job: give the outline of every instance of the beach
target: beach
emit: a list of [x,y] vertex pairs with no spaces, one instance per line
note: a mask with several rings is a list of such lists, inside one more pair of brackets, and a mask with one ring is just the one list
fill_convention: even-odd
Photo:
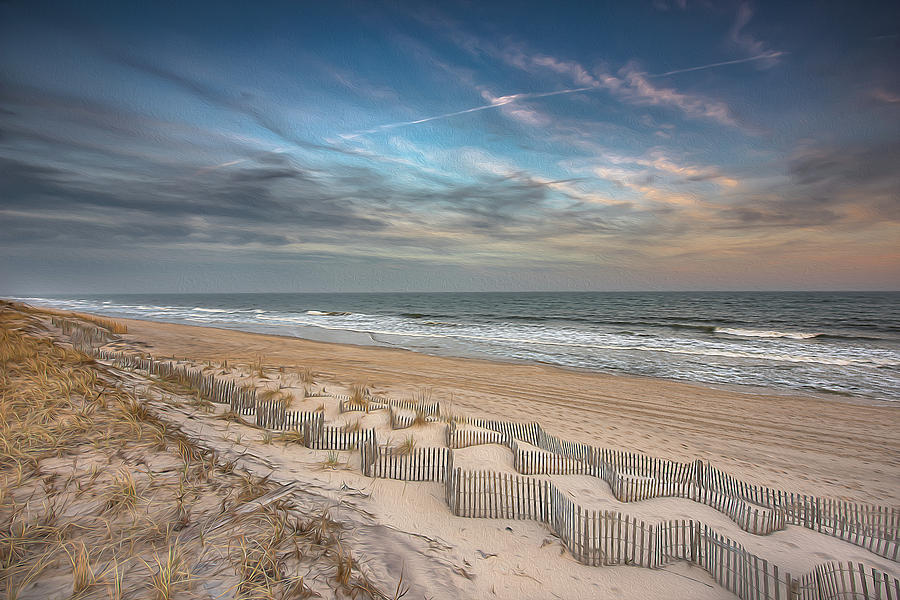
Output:
[[[424,418],[412,426],[394,426],[394,409],[346,410],[342,403],[365,385],[367,399],[388,398],[421,406],[440,402],[441,414],[524,423],[538,422],[549,435],[573,442],[687,463],[701,460],[748,484],[788,490],[797,494],[894,507],[900,503],[898,413],[894,403],[773,393],[753,393],[659,379],[583,372],[553,366],[435,356],[399,349],[312,341],[209,327],[119,319],[128,333],[99,332],[100,359],[162,419],[202,447],[271,484],[292,487],[296,504],[312,511],[325,507],[345,532],[342,541],[371,579],[393,586],[400,576],[410,598],[735,598],[735,594],[690,562],[674,561],[654,570],[635,566],[600,567],[582,563],[550,528],[534,520],[465,518],[448,511],[443,483],[363,476],[360,455],[354,451],[318,450],[276,441],[245,417],[227,416],[225,408],[200,408],[189,392],[161,386],[151,363],[195,369],[198,374],[264,390],[286,401],[290,410],[322,412],[326,423],[350,432],[371,430],[393,447],[412,439],[416,449],[446,445],[445,423]],[[657,497],[634,502],[619,502],[606,483],[586,474],[537,476],[588,510],[613,511],[650,524],[677,519],[700,521],[784,572],[799,577],[828,561],[861,563],[896,578],[898,562],[845,540],[793,524],[760,536],[715,508],[683,498]],[[490,443],[453,449],[456,468],[518,476],[509,449]],[[79,345],[78,331],[93,331],[91,323],[64,311],[46,311],[41,318],[58,341]],[[459,427],[491,435],[491,430],[470,424]],[[418,412],[399,408],[396,414],[418,419]],[[135,356],[134,364],[102,358]]]
[[410,398],[418,388],[430,388],[434,399],[453,406],[454,411],[521,421],[539,421],[553,433],[571,440],[681,460],[706,459],[753,483],[795,490],[801,493],[892,504],[900,504],[900,411],[891,403],[783,394],[749,393],[651,378],[618,376],[580,372],[543,365],[527,365],[483,360],[429,356],[404,350],[307,341],[295,338],[247,333],[223,329],[129,320],[125,320],[133,337],[155,356],[187,356],[193,359],[250,363],[257,360],[286,367],[307,366],[343,387],[355,382],[369,382],[375,391]]

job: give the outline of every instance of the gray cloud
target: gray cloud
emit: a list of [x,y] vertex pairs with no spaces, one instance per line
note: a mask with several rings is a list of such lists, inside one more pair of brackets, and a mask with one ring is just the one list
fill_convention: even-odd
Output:
[[900,141],[869,146],[853,146],[841,148],[831,147],[815,147],[805,148],[795,153],[790,162],[790,174],[797,184],[803,186],[824,186],[843,189],[862,185],[869,189],[882,188],[896,192],[900,190],[900,171],[897,167],[900,162]]
[[798,149],[791,157],[787,166],[788,183],[761,194],[751,194],[718,211],[721,227],[809,227],[820,226],[863,227],[882,222],[900,219],[900,173],[895,166],[900,163],[900,143],[891,142],[883,144],[839,148],[830,146],[811,146]]
[[243,115],[249,118],[259,126],[289,143],[301,148],[341,154],[354,154],[344,149],[333,145],[314,142],[295,135],[290,129],[271,117],[269,112],[258,107],[259,100],[246,90],[235,94],[230,94],[193,78],[162,67],[131,53],[126,48],[101,46],[101,51],[112,61],[168,82],[195,96],[205,102]]

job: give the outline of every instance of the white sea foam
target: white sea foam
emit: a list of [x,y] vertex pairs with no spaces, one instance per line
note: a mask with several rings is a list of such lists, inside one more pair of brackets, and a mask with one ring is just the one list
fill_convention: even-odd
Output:
[[795,332],[786,332],[771,330],[760,330],[733,328],[724,328],[716,327],[714,333],[721,333],[735,336],[748,337],[771,338],[809,339],[817,337],[822,334],[817,333]]

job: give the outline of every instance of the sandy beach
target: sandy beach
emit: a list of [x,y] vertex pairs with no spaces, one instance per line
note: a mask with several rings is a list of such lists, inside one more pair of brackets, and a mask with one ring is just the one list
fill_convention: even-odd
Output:
[[[373,397],[430,399],[455,414],[522,422],[538,421],[547,432],[567,440],[686,462],[702,459],[744,481],[810,495],[892,506],[900,500],[898,412],[892,405],[773,394],[747,393],[653,379],[576,372],[548,366],[429,356],[403,350],[321,342],[211,328],[122,319],[128,330],[103,346],[107,351],[146,355],[161,361],[171,359],[278,394],[296,411],[323,411],[326,423],[354,429],[371,429],[394,446],[412,437],[416,447],[438,447],[445,443],[445,424],[431,421],[398,432],[383,409],[367,413],[343,412],[335,395],[351,394],[354,385],[366,384]],[[372,580],[391,583],[401,576],[409,598],[735,598],[734,594],[716,583],[708,572],[681,561],[656,569],[621,566],[606,568],[580,564],[545,525],[529,520],[473,519],[454,516],[446,506],[443,484],[368,478],[361,474],[359,453],[313,450],[294,444],[276,443],[258,428],[219,418],[138,371],[116,370],[116,376],[139,392],[158,417],[175,425],[185,436],[255,476],[283,486],[299,486],[295,495],[300,506],[325,508],[347,531],[343,539]],[[747,532],[721,511],[687,499],[663,497],[628,503],[618,502],[605,482],[588,475],[550,475],[541,477],[590,510],[615,510],[650,523],[676,519],[700,520],[758,556],[799,577],[827,561],[863,563],[895,578],[900,572],[896,562],[835,537],[793,525],[763,536]],[[488,444],[453,450],[457,467],[516,475],[512,454],[503,446]],[[315,374],[313,385],[300,382],[304,368]],[[52,327],[51,333],[64,343],[69,338]]]
[[552,433],[571,440],[685,461],[699,458],[710,461],[748,481],[807,494],[886,504],[900,504],[900,409],[889,403],[862,402],[849,399],[739,392],[658,379],[583,373],[549,366],[430,356],[403,350],[318,342],[220,329],[122,319],[129,326],[129,337],[155,356],[182,356],[203,360],[251,363],[261,358],[267,364],[289,367],[309,367],[336,384],[345,386],[355,382],[368,382],[376,392],[410,398],[417,389],[429,388],[435,400],[449,405],[452,398],[454,411],[503,419],[539,422]]

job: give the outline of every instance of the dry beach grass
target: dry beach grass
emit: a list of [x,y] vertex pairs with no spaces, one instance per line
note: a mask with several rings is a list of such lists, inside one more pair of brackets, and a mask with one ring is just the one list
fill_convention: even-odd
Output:
[[[341,542],[342,526],[323,512],[311,514],[296,511],[286,499],[260,504],[254,511],[245,509],[277,487],[264,479],[240,471],[153,414],[139,396],[85,354],[52,342],[35,315],[4,306],[0,314],[0,592],[7,598],[155,598],[161,600],[177,597],[301,598],[318,596],[393,597],[379,592],[357,569],[348,547]],[[124,332],[126,328],[100,322],[110,330]]]

